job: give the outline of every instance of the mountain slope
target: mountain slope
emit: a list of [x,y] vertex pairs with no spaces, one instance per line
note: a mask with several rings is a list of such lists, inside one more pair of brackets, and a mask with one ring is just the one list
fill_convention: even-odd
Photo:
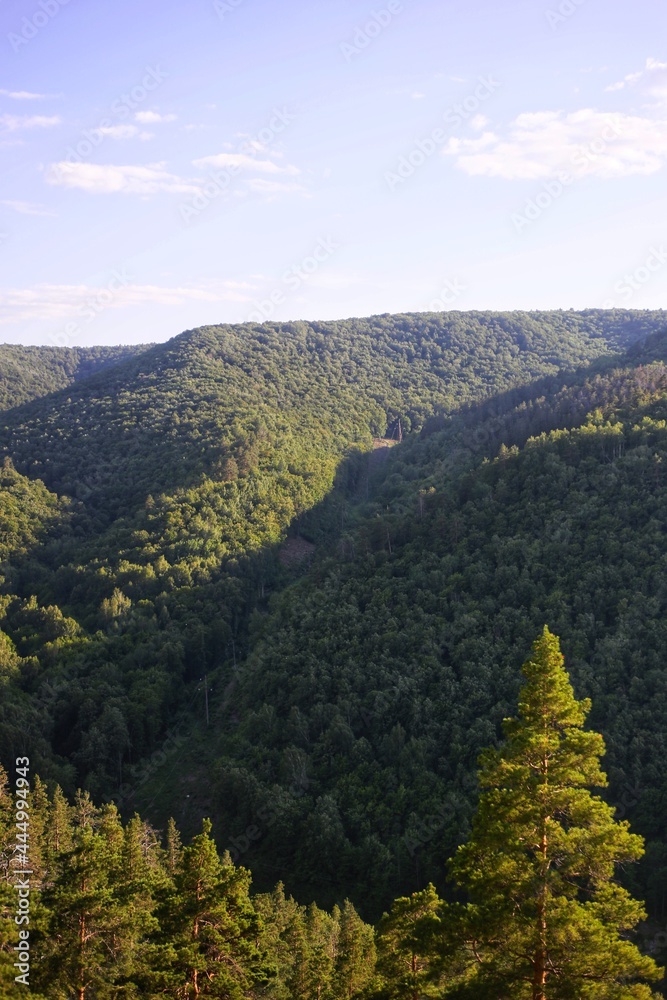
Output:
[[483,398],[556,371],[573,369],[607,353],[616,353],[665,326],[665,314],[591,311],[587,313],[458,313],[384,317],[333,323],[202,328],[182,335],[55,395],[23,407],[9,415],[0,443],[22,472],[43,479],[49,488],[75,496],[92,496],[95,506],[114,516],[129,511],[149,493],[190,484],[203,473],[217,475],[225,458],[251,448],[260,432],[277,439],[289,431],[318,438],[317,445],[340,455],[349,444],[370,442],[371,434],[383,435],[401,417],[404,432],[419,428],[432,413],[453,411],[465,401]]
[[[506,442],[579,421],[592,406],[639,405],[634,371],[646,355],[632,356],[626,375],[609,376],[610,360],[664,327],[664,313],[428,313],[334,323],[203,328],[133,356],[49,395],[10,410],[0,431],[0,448],[35,487],[55,493],[67,516],[34,525],[33,542],[10,557],[0,625],[13,645],[13,664],[0,743],[2,760],[30,752],[40,772],[72,789],[81,784],[100,797],[137,782],[150,794],[142,762],[166,740],[185,709],[201,719],[205,677],[215,717],[189,744],[203,749],[201,781],[188,758],[182,784],[170,783],[184,802],[192,789],[193,823],[205,798],[217,797],[222,837],[244,831],[267,804],[276,818],[258,853],[295,884],[324,893],[334,881],[354,894],[375,871],[392,889],[438,871],[437,852],[411,850],[407,842],[426,807],[455,805],[457,816],[444,821],[450,839],[459,833],[469,802],[468,780],[477,746],[486,743],[513,691],[509,672],[521,659],[516,645],[531,638],[543,606],[506,612],[515,630],[501,649],[487,632],[494,610],[472,611],[460,627],[470,646],[464,669],[479,656],[502,657],[491,690],[459,678],[445,684],[442,616],[468,606],[468,590],[456,597],[459,577],[472,589],[465,570],[450,561],[468,536],[482,552],[486,528],[468,519],[467,492],[495,493],[476,466]],[[291,587],[305,567],[283,565],[279,550],[289,531],[320,545],[320,552],[303,586]],[[368,460],[373,437],[398,434],[399,422],[408,439],[389,456]],[[509,510],[487,524],[503,540],[503,518],[520,518]],[[264,622],[268,598],[283,591],[277,610]],[[451,696],[470,703],[451,722]],[[433,748],[439,739],[451,740],[456,752]],[[657,370],[639,378],[659,389]],[[219,725],[225,727],[222,743],[211,738]],[[423,565],[428,585],[415,584]]]
[[97,347],[83,348],[27,347],[6,344],[0,346],[0,412],[56,391],[109,366],[127,359],[146,349],[145,347]]
[[[501,721],[509,712],[519,683],[517,653],[545,622],[559,632],[579,695],[594,698],[592,725],[606,734],[611,801],[632,814],[633,826],[649,839],[649,854],[641,875],[654,914],[662,909],[667,870],[662,861],[667,783],[659,761],[667,750],[667,668],[664,663],[667,599],[667,366],[658,363],[611,373],[569,393],[594,398],[594,412],[571,428],[537,435],[483,463],[484,446],[457,472],[450,448],[459,431],[442,431],[392,450],[374,500],[361,508],[329,556],[317,561],[304,579],[275,599],[272,611],[256,629],[256,644],[236,677],[233,696],[218,706],[215,807],[227,841],[258,825],[262,835],[247,847],[247,862],[268,879],[285,872],[296,891],[326,899],[334,883],[376,913],[390,897],[433,879],[443,886],[442,863],[464,836],[474,797],[473,775],[479,750],[497,738]],[[494,429],[479,425],[482,441],[492,440]],[[279,817],[268,829],[256,817]],[[520,408],[514,433],[526,416]]]

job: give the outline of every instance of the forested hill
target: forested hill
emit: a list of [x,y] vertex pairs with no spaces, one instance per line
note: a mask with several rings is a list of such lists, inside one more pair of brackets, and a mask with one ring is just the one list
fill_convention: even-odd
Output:
[[[357,884],[366,906],[383,907],[386,897],[429,880],[444,884],[443,862],[465,833],[474,803],[474,769],[479,750],[494,740],[516,694],[518,678],[511,659],[543,619],[560,629],[577,691],[594,699],[595,723],[607,737],[610,799],[651,842],[640,878],[653,912],[664,918],[667,881],[664,838],[667,785],[659,761],[667,751],[667,670],[665,663],[667,593],[664,571],[667,548],[667,366],[655,363],[599,376],[531,409],[525,405],[477,422],[463,420],[394,448],[371,491],[372,499],[351,509],[337,543],[298,584],[276,597],[271,612],[257,627],[254,649],[238,675],[233,696],[222,703],[217,729],[215,808],[234,836],[242,837],[258,815],[278,817],[248,848],[246,859],[258,874],[289,870],[296,888],[327,898],[328,887],[344,881],[349,892]],[[572,428],[540,433],[543,421]],[[590,411],[570,423],[565,414],[584,410]],[[537,422],[536,437],[529,437],[531,416]]]
[[[6,412],[0,432],[0,453],[8,458],[0,482],[0,685],[0,760],[29,753],[41,775],[72,791],[79,785],[161,822],[171,810],[189,834],[210,811],[221,847],[237,845],[262,887],[283,879],[290,890],[328,905],[347,894],[373,917],[394,895],[443,879],[442,861],[462,837],[473,805],[476,752],[492,742],[517,691],[516,665],[545,621],[561,634],[579,694],[591,693],[610,748],[611,794],[628,803],[648,840],[653,913],[662,907],[662,773],[651,757],[667,726],[662,716],[665,521],[665,313],[593,312],[421,314],[339,322],[202,328],[124,359]],[[313,553],[311,567],[283,558],[288,534]],[[369,462],[373,437],[396,436],[400,420],[404,442]],[[205,722],[204,676],[209,690],[210,725]]]
[[0,344],[0,411],[4,411],[36,398],[47,395],[99,370],[127,359],[146,349],[146,347],[92,347],[88,348],[30,347]]
[[591,311],[582,313],[462,313],[383,316],[344,322],[279,324],[209,327],[189,332],[76,384],[11,412],[0,445],[23,473],[42,478],[48,487],[76,498],[89,498],[98,516],[114,517],[131,511],[149,495],[196,483],[204,474],[218,480],[228,459],[255,468],[261,447],[285,451],[288,465],[297,453],[320,462],[324,454],[339,456],[351,445],[368,446],[373,435],[392,433],[400,417],[403,431],[418,430],[428,417],[558,371],[571,371],[611,352],[618,352],[665,326],[664,312]]

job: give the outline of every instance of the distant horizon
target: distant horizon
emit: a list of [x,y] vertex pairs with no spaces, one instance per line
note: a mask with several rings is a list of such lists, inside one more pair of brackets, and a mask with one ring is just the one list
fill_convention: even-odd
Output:
[[[633,308],[618,307],[605,309],[600,307],[593,306],[581,308],[566,307],[523,309],[518,308],[494,309],[490,308],[486,309],[417,310],[373,313],[365,315],[351,315],[329,318],[306,318],[262,321],[273,326],[284,326],[301,323],[341,323],[375,319],[390,316],[444,315],[453,313],[462,315],[475,314],[497,314],[516,313],[529,315],[559,312],[580,314],[590,312],[601,313],[608,312],[645,314],[667,312],[667,307],[643,308]],[[123,347],[152,347],[168,343],[188,333],[207,328],[228,327],[256,327],[263,324],[255,322],[237,322],[220,321],[203,323],[186,328],[165,338],[143,341],[91,341],[84,344],[56,344],[51,342],[37,343],[24,343],[20,341],[0,341],[0,347],[16,347],[66,349],[70,350],[100,347],[106,348]]]

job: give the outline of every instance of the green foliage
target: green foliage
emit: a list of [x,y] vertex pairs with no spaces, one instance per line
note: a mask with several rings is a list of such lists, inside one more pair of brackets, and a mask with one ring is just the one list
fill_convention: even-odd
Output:
[[[481,747],[494,743],[517,690],[519,653],[545,619],[563,636],[577,690],[595,698],[594,721],[609,743],[610,802],[630,802],[654,867],[639,870],[653,917],[663,918],[667,865],[661,860],[665,777],[656,761],[664,751],[664,548],[665,368],[664,313],[592,312],[427,314],[325,323],[203,328],[151,349],[90,358],[94,371],[72,354],[6,354],[26,375],[0,430],[0,449],[17,464],[3,469],[0,491],[0,759],[29,753],[43,774],[72,793],[80,784],[100,799],[115,795],[126,815],[142,800],[150,818],[166,819],[164,800],[178,801],[188,837],[210,811],[221,847],[245,836],[257,884],[268,891],[279,875],[298,897],[331,908],[348,895],[365,915],[379,915],[394,898],[444,883],[443,859],[461,842],[473,811],[475,761]],[[302,565],[289,563],[282,548],[288,535],[312,553]],[[399,420],[405,438],[399,448],[371,450],[374,436],[398,437]],[[293,982],[310,976],[305,958]],[[204,676],[211,724],[205,722]]]
[[[373,930],[362,922],[349,902],[330,916],[314,906],[307,909],[285,895],[281,885],[268,895],[250,897],[250,872],[233,864],[228,854],[220,856],[211,837],[211,822],[183,849],[174,823],[170,823],[165,846],[156,830],[136,816],[123,827],[114,806],[96,807],[87,795],[79,793],[71,806],[57,789],[51,797],[37,778],[29,798],[31,890],[29,915],[30,995],[46,1000],[117,1000],[121,998],[195,997],[244,998],[313,998],[336,1000],[356,996],[374,974]],[[14,983],[18,928],[14,922],[17,873],[11,859],[13,808],[4,771],[0,775],[0,996],[15,999],[26,991]]]
[[[393,895],[411,893],[427,880],[444,885],[443,859],[455,850],[471,817],[476,759],[482,747],[494,743],[519,687],[515,665],[533,632],[546,620],[562,635],[578,690],[594,699],[594,723],[608,741],[609,803],[633,810],[633,820],[648,842],[648,857],[635,876],[655,918],[662,919],[667,872],[659,859],[666,788],[664,772],[654,763],[665,751],[665,624],[664,523],[666,519],[667,408],[663,365],[622,370],[575,386],[554,403],[553,424],[604,395],[612,400],[575,427],[531,436],[523,404],[475,423],[483,445],[465,448],[471,414],[392,450],[368,504],[360,504],[337,545],[316,562],[304,580],[275,598],[270,614],[258,622],[254,647],[236,683],[234,702],[224,709],[225,730],[218,739],[217,793],[239,822],[229,821],[229,836],[248,824],[258,809],[289,809],[290,839],[277,822],[251,851],[250,862],[258,868],[265,857],[294,873],[290,887],[329,902],[328,885],[335,879],[357,901],[363,899],[366,914],[377,914]],[[499,450],[498,430],[522,444],[485,463],[486,448]]]
[[373,993],[374,997],[390,1000],[416,1000],[441,997],[452,978],[449,968],[444,974],[439,953],[442,949],[442,940],[447,931],[441,915],[445,904],[438,896],[434,886],[430,883],[426,889],[394,901],[390,913],[384,915],[378,926],[377,933],[378,960],[377,967],[379,983]]
[[131,783],[143,760],[163,741],[179,708],[197,700],[196,686],[205,672],[221,692],[230,683],[229,670],[248,650],[253,611],[299,573],[280,562],[280,548],[288,533],[326,544],[367,489],[377,462],[364,456],[375,436],[420,430],[436,413],[445,416],[469,402],[512,390],[539,377],[551,378],[627,347],[661,327],[663,314],[591,311],[586,313],[428,314],[325,323],[202,328],[151,349],[78,350],[3,348],[8,412],[0,434],[0,450],[13,459],[21,475],[6,466],[0,491],[0,571],[6,578],[0,594],[0,626],[13,644],[20,663],[0,741],[0,758],[9,760],[26,744],[43,773],[73,789],[80,783],[99,796]]
[[147,349],[147,345],[140,347],[101,347],[79,348],[28,347],[4,344],[0,346],[0,411],[4,411],[58,390],[107,367],[121,362]]
[[663,972],[625,937],[646,915],[644,910],[615,879],[618,865],[639,860],[643,853],[642,838],[630,833],[627,821],[615,822],[613,809],[588,789],[607,785],[599,766],[605,743],[599,734],[582,729],[591,703],[576,701],[564,666],[558,640],[545,628],[523,670],[525,681],[519,697],[519,717],[505,722],[506,743],[481,757],[481,797],[468,842],[457,853],[452,868],[457,883],[468,890],[472,903],[466,915],[469,943],[477,964],[476,976],[454,996],[486,997],[507,996],[537,1000],[619,1000],[654,996],[649,987],[636,984],[639,979],[659,980]]
[[[655,995],[635,980],[656,978],[659,972],[652,960],[642,956],[627,936],[644,912],[614,878],[618,863],[638,859],[643,845],[586,786],[606,780],[599,768],[602,738],[581,728],[589,705],[575,701],[555,639],[545,630],[525,668],[519,718],[506,723],[507,745],[485,753],[481,776],[482,796],[469,843],[460,848],[453,866],[457,879],[471,891],[469,905],[443,903],[432,884],[408,898],[397,899],[374,933],[348,899],[329,913],[286,896],[282,883],[269,893],[252,896],[250,872],[216,849],[210,820],[185,848],[172,819],[164,837],[137,815],[123,825],[114,806],[97,807],[84,792],[70,805],[57,787],[51,795],[37,777],[28,795],[30,894],[29,922],[30,994],[42,1000],[100,1000],[214,997],[241,1000],[420,1000],[430,997],[551,1000],[640,1000]],[[15,811],[5,772],[0,772],[0,994],[10,1000],[23,994],[14,981],[18,928],[14,922],[19,861],[12,857]],[[544,989],[535,990],[535,968],[549,969]]]

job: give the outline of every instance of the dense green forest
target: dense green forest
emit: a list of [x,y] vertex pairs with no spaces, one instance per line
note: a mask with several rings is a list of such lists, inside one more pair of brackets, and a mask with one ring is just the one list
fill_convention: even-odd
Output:
[[17,758],[12,782],[0,769],[0,982],[3,997],[18,997],[25,988],[42,999],[109,1000],[122,997],[323,1000],[417,1000],[428,997],[502,1000],[651,1000],[663,970],[631,940],[646,911],[617,880],[619,865],[635,862],[643,855],[643,842],[593,790],[607,785],[600,763],[606,747],[601,736],[584,728],[591,701],[576,701],[556,638],[545,626],[524,666],[517,716],[504,721],[504,745],[481,755],[481,794],[469,841],[459,847],[450,867],[453,882],[468,894],[468,902],[445,902],[432,885],[395,901],[375,930],[363,922],[349,899],[327,913],[314,904],[300,905],[278,884],[271,892],[251,895],[251,873],[216,848],[209,819],[185,848],[173,819],[162,834],[137,815],[123,826],[115,806],[96,807],[85,792],[69,804],[58,787],[50,796],[40,779],[31,777],[28,758]]
[[330,914],[348,898],[357,919],[375,922],[397,897],[408,900],[431,884],[453,904],[445,863],[469,834],[478,796],[477,759],[482,748],[495,745],[520,689],[519,665],[544,622],[561,636],[577,697],[593,699],[591,723],[607,740],[608,801],[647,842],[646,856],[624,876],[628,888],[647,901],[653,932],[667,921],[667,845],[665,841],[665,607],[667,412],[667,336],[664,312],[421,313],[341,322],[206,327],[146,349],[0,349],[0,457],[0,762],[27,755],[51,790],[58,782],[70,799],[80,786],[99,803],[114,799],[127,823],[135,810],[161,829],[173,814],[187,839],[198,835],[208,814],[219,850],[252,872],[255,888],[266,897],[280,881],[298,909],[314,900]]
[[67,386],[76,381],[146,350],[147,346],[137,347],[91,347],[87,348],[31,347],[0,344],[0,410],[4,411]]
[[3,561],[5,581],[0,624],[11,663],[21,662],[17,679],[8,688],[0,753],[9,759],[29,746],[44,776],[56,779],[72,792],[79,783],[98,795],[114,793],[131,768],[159,747],[181,706],[196,698],[196,686],[204,674],[216,673],[219,685],[249,649],[249,618],[290,575],[279,559],[279,547],[288,530],[327,547],[340,521],[339,502],[354,504],[368,470],[367,452],[375,435],[418,432],[433,417],[443,418],[470,402],[517,390],[536,378],[576,377],[577,369],[624,349],[662,327],[662,313],[428,314],[336,323],[205,328],[139,353],[56,392],[8,410],[0,431],[0,447],[22,477],[7,492],[48,488],[60,515],[34,524],[31,543],[16,536]]
[[452,851],[473,808],[472,777],[478,749],[491,741],[516,692],[516,653],[545,619],[564,637],[578,691],[595,699],[594,723],[604,731],[609,746],[610,800],[626,810],[649,840],[649,859],[641,876],[654,913],[664,920],[667,870],[663,839],[665,776],[659,762],[665,749],[665,529],[667,505],[663,467],[667,459],[667,368],[658,363],[599,377],[588,389],[595,403],[605,394],[611,405],[595,408],[579,427],[543,432],[509,448],[501,441],[519,437],[526,424],[526,407],[475,426],[483,441],[497,440],[494,459],[458,446],[469,428],[456,426],[412,441],[390,453],[374,496],[342,532],[336,549],[318,560],[305,578],[275,597],[269,615],[255,622],[255,642],[217,726],[218,748],[212,753],[219,815],[238,817],[233,832],[241,832],[260,809],[286,817],[248,848],[247,858],[295,872],[298,884],[321,894],[345,876],[348,891],[363,878],[365,906],[382,906],[388,883],[395,894],[442,875],[441,859]]

